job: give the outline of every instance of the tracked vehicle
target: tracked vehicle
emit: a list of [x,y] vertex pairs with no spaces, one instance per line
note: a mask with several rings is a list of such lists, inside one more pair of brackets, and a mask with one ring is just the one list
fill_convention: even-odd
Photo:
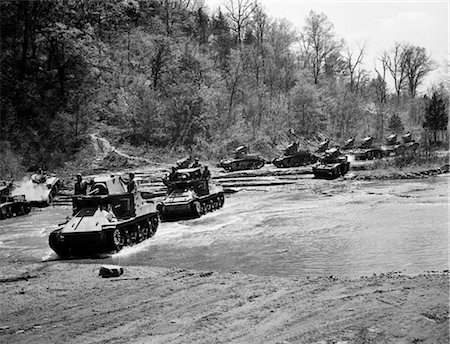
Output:
[[415,154],[419,146],[419,143],[412,139],[412,134],[409,132],[408,132],[402,136],[405,153],[411,153]]
[[188,219],[197,218],[207,213],[218,209],[222,207],[225,199],[223,189],[210,183],[209,178],[204,176],[204,171],[202,167],[194,167],[196,168],[180,169],[173,172],[168,179],[162,180],[167,187],[167,193],[165,199],[156,206],[163,220],[168,221],[182,219]]
[[259,169],[263,167],[265,163],[265,160],[257,155],[253,154],[249,154],[249,149],[245,146],[240,146],[235,150],[235,154],[234,158],[230,159],[223,160],[219,163],[221,167],[228,171],[233,171],[253,169]]
[[374,146],[373,141],[373,137],[369,135],[362,140],[358,148],[353,152],[355,156],[355,160],[373,160],[374,158],[381,159],[383,156],[383,152],[381,148],[381,147]]
[[383,155],[386,156],[396,155],[400,155],[404,153],[405,149],[405,148],[397,139],[397,134],[394,133],[386,137],[386,145],[382,146]]
[[36,173],[31,176],[30,180],[21,186],[21,190],[23,190],[25,197],[30,203],[33,206],[40,207],[44,207],[49,205],[57,194],[59,190],[60,184],[60,179],[54,176],[50,176],[40,173]]
[[325,155],[322,157],[317,165],[313,166],[313,173],[315,178],[326,179],[334,179],[345,175],[349,170],[350,164],[347,160],[346,156],[341,154],[337,148],[332,148],[325,151]]
[[351,138],[347,139],[344,144],[342,148],[342,150],[352,150],[354,147],[355,140],[352,136]]
[[126,185],[120,177],[95,178],[88,195],[77,195],[73,197],[73,217],[66,223],[51,233],[49,239],[49,245],[57,254],[62,256],[94,254],[119,251],[124,247],[136,244],[153,236],[157,229],[159,222],[159,217],[154,205],[145,203],[138,190],[128,194]]
[[329,148],[330,140],[331,139],[327,139],[319,143],[319,145],[316,151],[316,153],[325,153],[325,151]]
[[25,195],[17,195],[11,196],[13,184],[12,182],[0,181],[0,220],[13,217],[28,214],[31,209],[30,203],[25,200]]
[[284,157],[275,158],[272,162],[275,166],[279,168],[292,167],[296,167],[311,164],[317,162],[318,157],[307,150],[298,150],[298,143],[295,142],[290,145],[284,150]]

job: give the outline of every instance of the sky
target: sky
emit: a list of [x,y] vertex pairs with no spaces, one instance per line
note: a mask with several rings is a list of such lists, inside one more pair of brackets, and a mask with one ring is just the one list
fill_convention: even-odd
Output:
[[[344,39],[349,46],[354,48],[365,43],[366,53],[363,63],[366,70],[373,71],[375,64],[379,64],[378,60],[384,50],[388,50],[394,46],[395,42],[410,43],[425,48],[435,62],[438,69],[430,73],[421,89],[422,93],[433,84],[441,81],[444,76],[448,74],[447,69],[449,58],[449,10],[450,6],[448,0],[428,0],[416,1],[406,0],[388,1],[384,0],[374,1],[369,0],[339,1],[275,0],[257,0],[271,18],[284,18],[291,22],[295,28],[301,30],[305,23],[305,18],[311,10],[320,13],[324,13],[333,25],[336,36]],[[205,4],[212,10],[219,6],[223,7],[230,0],[205,0]]]

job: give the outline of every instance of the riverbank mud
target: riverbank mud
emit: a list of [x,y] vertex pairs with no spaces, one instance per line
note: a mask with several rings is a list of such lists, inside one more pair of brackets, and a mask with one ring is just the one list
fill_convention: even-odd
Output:
[[405,276],[395,272],[350,279],[342,279],[331,276],[312,278],[286,278],[245,274],[237,272],[220,273],[212,271],[205,271],[128,266],[121,277],[107,279],[98,276],[99,264],[85,264],[53,262],[22,267],[17,279],[12,278],[0,281],[2,311],[0,315],[0,342],[6,343],[244,343],[448,343],[449,319],[448,300],[449,278],[448,272],[430,272],[414,276]]

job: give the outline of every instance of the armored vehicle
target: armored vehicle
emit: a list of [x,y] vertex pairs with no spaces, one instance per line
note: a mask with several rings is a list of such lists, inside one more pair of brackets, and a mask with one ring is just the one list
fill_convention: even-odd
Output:
[[353,152],[356,160],[371,160],[375,158],[381,159],[383,156],[383,152],[381,148],[382,147],[377,147],[373,145],[373,137],[369,135],[362,140],[358,148]]
[[323,153],[328,149],[330,141],[330,139],[327,139],[319,143],[319,145],[316,151],[316,153]]
[[0,220],[8,218],[15,216],[24,215],[29,213],[31,209],[30,203],[26,201],[24,195],[17,195],[13,196],[11,195],[13,186],[13,182],[0,181]]
[[279,168],[288,167],[296,167],[311,164],[317,162],[318,158],[317,156],[311,153],[307,150],[298,150],[298,143],[295,142],[290,145],[284,150],[284,157],[275,158],[272,162],[275,166]]
[[210,184],[209,177],[205,176],[205,172],[203,167],[194,167],[196,168],[180,169],[176,170],[171,173],[168,178],[163,180],[164,184],[168,187],[165,199],[156,206],[162,219],[167,221],[171,220],[196,218],[213,211],[222,207],[224,203],[224,199],[223,188]]
[[235,150],[235,154],[234,158],[220,161],[220,166],[228,171],[232,171],[252,169],[259,169],[263,167],[265,163],[265,160],[257,155],[249,154],[249,149],[245,146],[240,146]]
[[405,148],[397,139],[397,134],[394,133],[386,137],[386,145],[382,146],[383,155],[385,156],[396,155],[400,155],[404,153]]
[[184,168],[189,168],[191,165],[193,161],[192,162],[192,157],[189,155],[177,161],[176,164],[177,168],[183,169]]
[[351,138],[347,139],[344,144],[342,148],[342,150],[352,150],[354,148],[354,144],[355,140],[352,136]]
[[73,196],[73,217],[66,223],[51,233],[49,239],[49,245],[57,254],[62,256],[92,254],[120,251],[125,246],[130,246],[152,237],[156,232],[159,222],[159,217],[154,205],[145,203],[138,190],[128,194],[126,184],[119,176],[95,178],[88,194]]
[[32,206],[36,206],[41,207],[47,206],[51,203],[58,192],[60,185],[60,179],[54,176],[49,176],[39,171],[31,176],[29,181],[21,185],[20,190],[25,194],[25,198],[29,201]]
[[320,159],[319,163],[313,166],[313,173],[316,178],[327,179],[334,179],[344,175],[349,171],[350,164],[347,160],[346,156],[341,154],[337,148],[332,148],[325,151],[325,155]]
[[419,143],[413,140],[412,138],[412,134],[409,132],[408,132],[402,136],[403,142],[403,144],[405,152],[410,152],[414,154],[419,146]]

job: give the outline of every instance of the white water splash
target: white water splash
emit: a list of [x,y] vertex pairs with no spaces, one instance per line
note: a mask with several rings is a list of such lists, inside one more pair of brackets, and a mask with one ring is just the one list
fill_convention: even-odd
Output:
[[28,201],[47,201],[49,196],[50,191],[45,183],[41,184],[36,184],[31,180],[25,177],[22,181],[18,182],[18,186],[13,189],[12,194],[14,196],[21,195],[25,195],[25,199]]

